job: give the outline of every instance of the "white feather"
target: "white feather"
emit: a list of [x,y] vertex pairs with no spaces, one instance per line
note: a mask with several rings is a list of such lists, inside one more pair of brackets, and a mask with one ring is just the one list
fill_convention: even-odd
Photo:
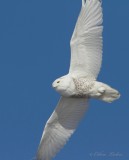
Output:
[[82,0],[82,8],[72,36],[70,44],[71,44],[71,61],[70,68],[69,72],[73,75],[87,77],[92,77],[96,79],[100,70],[102,58],[102,29],[103,31],[102,22],[103,17],[102,12],[101,1],[99,0],[86,0]]
[[37,160],[49,160],[56,155],[57,152],[62,148],[73,133],[75,130],[79,122],[83,116],[87,108],[88,104],[88,100],[84,98],[68,98],[62,97],[57,106],[55,110],[49,119],[45,127],[41,140],[38,151],[37,156]]
[[[74,76],[78,76],[79,78],[84,77],[88,77],[89,80],[91,76],[92,77],[96,79],[99,72],[101,66],[102,56],[102,29],[103,31],[102,22],[102,12],[101,1],[99,0],[82,0],[82,8],[70,43],[71,45],[71,61],[69,73]],[[36,159],[39,160],[51,160],[56,154],[65,144],[75,130],[79,122],[83,116],[88,106],[88,99],[84,98],[70,98],[62,97],[53,113],[46,124],[40,143],[38,150]],[[57,83],[56,85],[58,84],[57,80],[55,83]]]

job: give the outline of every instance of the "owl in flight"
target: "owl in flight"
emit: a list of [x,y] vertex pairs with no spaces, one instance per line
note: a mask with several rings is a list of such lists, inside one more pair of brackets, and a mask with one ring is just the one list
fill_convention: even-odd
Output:
[[83,116],[88,107],[88,101],[93,98],[107,102],[112,102],[120,97],[119,92],[108,85],[103,83],[96,80],[101,67],[102,57],[102,44],[103,40],[102,35],[103,28],[102,23],[103,19],[102,8],[102,4],[101,0],[82,0],[82,8],[75,27],[70,43],[71,49],[71,59],[69,73],[55,80],[52,85],[53,87],[61,96],[60,100],[56,108],[50,117],[45,126],[41,140],[39,146],[36,158],[36,160],[51,160],[56,154],[66,143],[70,137],[74,132],[79,122]]

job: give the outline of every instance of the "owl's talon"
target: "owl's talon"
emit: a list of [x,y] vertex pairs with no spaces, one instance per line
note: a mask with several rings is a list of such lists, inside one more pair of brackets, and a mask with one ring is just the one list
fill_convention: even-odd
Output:
[[101,96],[103,94],[101,93],[97,93],[96,96]]
[[105,88],[104,87],[100,87],[98,90],[100,94],[101,92],[101,94],[105,92]]

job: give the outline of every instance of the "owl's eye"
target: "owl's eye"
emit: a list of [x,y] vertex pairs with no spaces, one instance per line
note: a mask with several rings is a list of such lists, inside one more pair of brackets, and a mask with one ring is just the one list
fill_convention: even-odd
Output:
[[60,81],[57,81],[57,83],[60,83]]

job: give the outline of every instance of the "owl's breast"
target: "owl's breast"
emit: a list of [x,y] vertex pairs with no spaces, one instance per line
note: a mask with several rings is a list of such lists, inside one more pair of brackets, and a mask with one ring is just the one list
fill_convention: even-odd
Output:
[[81,78],[74,78],[73,81],[75,85],[75,91],[76,89],[75,94],[75,95],[72,96],[79,97],[89,97],[90,92],[93,87],[95,83],[95,81],[91,79]]

